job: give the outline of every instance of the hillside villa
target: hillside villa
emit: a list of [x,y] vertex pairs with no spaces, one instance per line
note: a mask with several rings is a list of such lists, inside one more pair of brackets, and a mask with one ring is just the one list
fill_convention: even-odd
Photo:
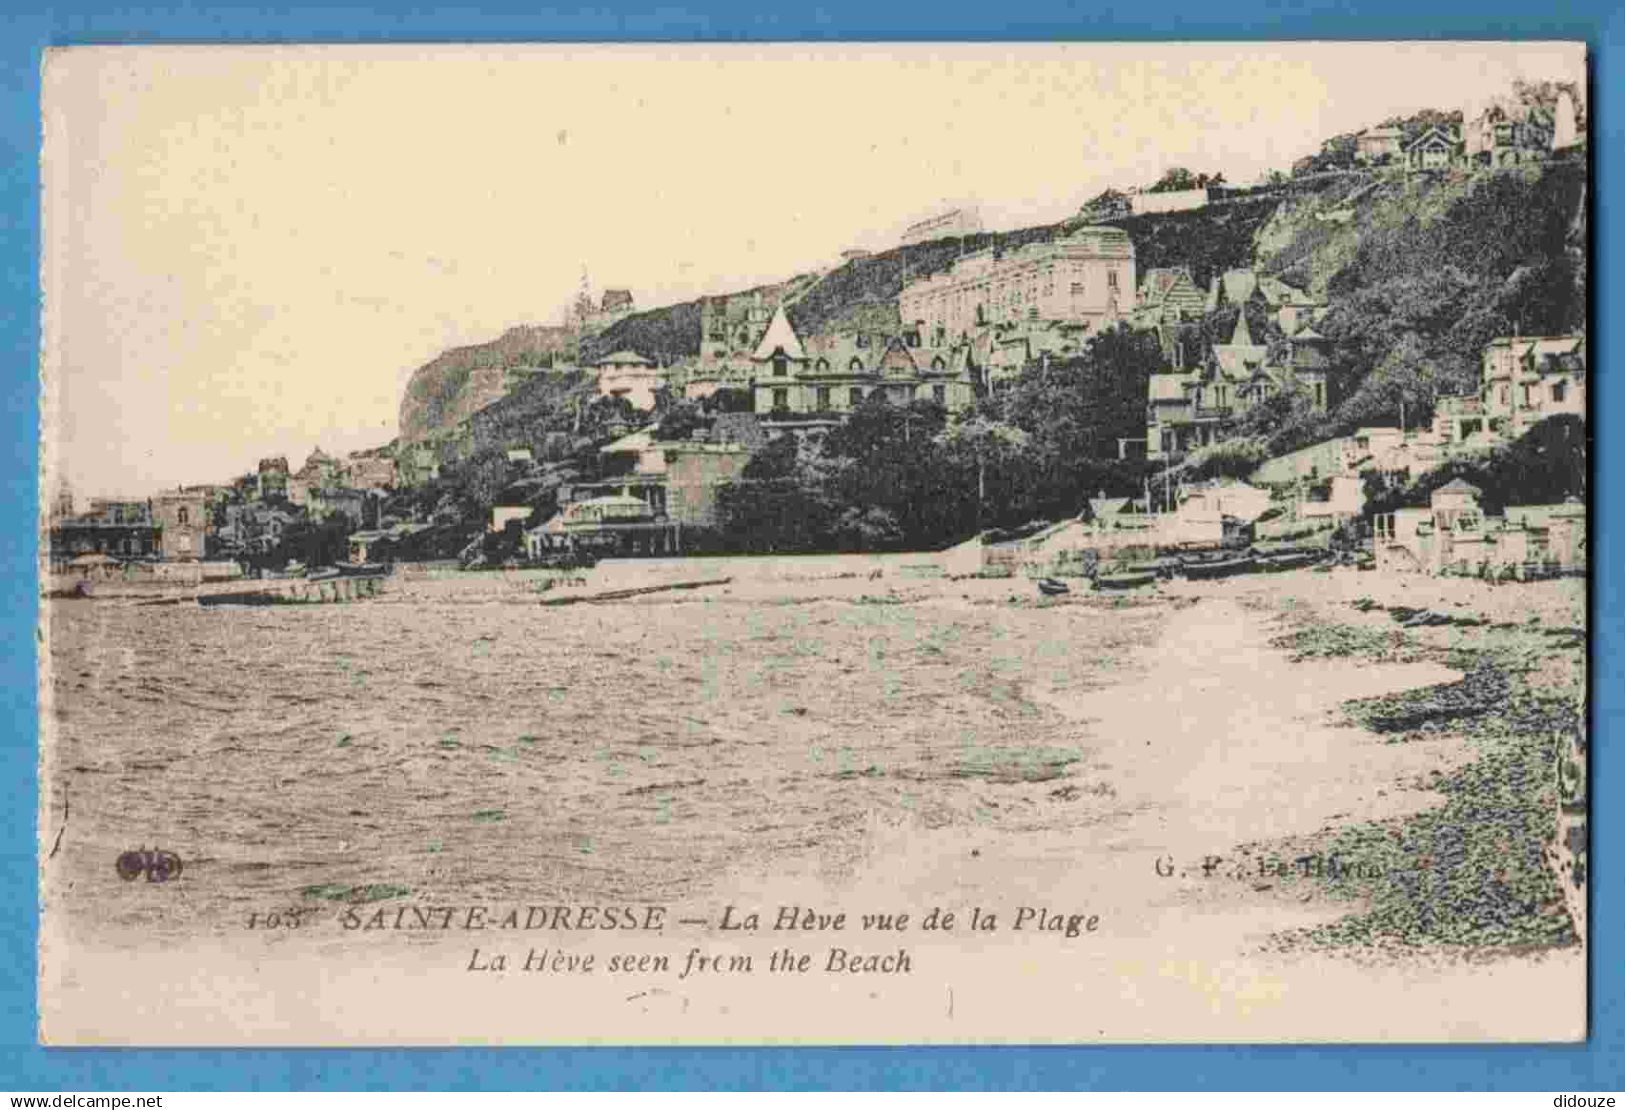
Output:
[[666,384],[664,371],[653,361],[633,351],[621,350],[602,357],[593,364],[598,377],[597,387],[600,397],[625,397],[636,409],[650,412],[655,406],[655,393]]
[[1398,126],[1386,125],[1366,129],[1357,135],[1355,141],[1355,161],[1361,163],[1381,163],[1395,159],[1402,153],[1403,133]]
[[756,370],[752,384],[755,411],[774,432],[832,427],[877,392],[894,405],[930,399],[954,412],[974,404],[973,374],[966,351],[930,350],[921,346],[918,333],[891,334],[857,331],[813,336],[803,343],[781,305],[775,312],[752,357]]

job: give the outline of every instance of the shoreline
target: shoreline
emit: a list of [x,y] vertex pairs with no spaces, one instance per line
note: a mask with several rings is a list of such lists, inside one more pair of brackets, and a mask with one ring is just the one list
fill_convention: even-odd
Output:
[[[46,864],[49,921],[72,959],[175,942],[220,947],[222,961],[306,959],[333,972],[349,950],[343,932],[267,941],[220,922],[269,899],[336,913],[348,904],[300,895],[301,889],[383,890],[360,908],[439,902],[638,898],[718,912],[723,904],[1010,905],[1063,908],[1083,900],[1112,930],[1095,953],[1050,953],[1101,989],[1167,990],[1169,953],[1185,952],[1203,966],[1247,969],[1227,996],[1268,1011],[1311,971],[1368,996],[1375,988],[1337,968],[1376,967],[1390,990],[1401,967],[1432,966],[1441,1003],[1555,960],[1580,986],[1551,992],[1550,1028],[1584,1028],[1583,946],[1418,945],[1281,943],[1396,905],[1382,875],[1207,879],[1203,858],[1293,860],[1308,852],[1363,861],[1336,842],[1351,827],[1407,828],[1452,804],[1443,784],[1481,761],[1498,740],[1441,728],[1409,744],[1355,723],[1347,709],[1460,684],[1473,651],[1532,654],[1584,612],[1575,583],[1400,582],[1356,571],[1168,584],[1124,595],[1042,599],[1025,580],[905,579],[798,564],[799,580],[743,575],[728,585],[565,608],[429,600],[282,611],[159,610],[196,648],[245,654],[235,666],[308,691],[313,707],[258,741],[222,736],[233,715],[220,682],[192,677],[145,695],[142,658],[95,647],[82,633],[117,634],[126,606],[78,606],[78,652],[92,675],[124,675],[119,690],[176,714],[178,739],[139,751],[71,743],[86,692],[68,687],[68,735],[57,740],[54,779],[79,778],[62,856]],[[151,771],[128,781],[118,804],[83,797],[84,784],[162,763],[183,821],[149,829],[167,847],[209,831],[213,858],[188,859],[191,909],[180,919],[139,885],[127,888],[100,872],[130,813],[154,815]],[[997,988],[977,977],[1032,959],[1006,944],[913,938],[917,957],[970,998]],[[1487,615],[1485,625],[1402,628],[1384,611],[1389,604]],[[425,974],[440,974],[456,947],[418,936],[386,948]],[[289,759],[270,805],[248,802],[266,743]],[[1201,1023],[1138,1033],[1116,1008],[1099,1036],[1213,1037]],[[1582,649],[1545,650],[1517,683],[1549,682]],[[213,776],[190,787],[188,747],[212,735]],[[320,630],[316,653],[296,662],[279,643]],[[126,907],[88,932],[90,907],[106,896]],[[1169,881],[1152,867],[1172,855],[1185,873]],[[1505,1036],[1528,1036],[1537,1015],[1523,1014]],[[1288,1040],[1306,1011],[1267,1036]]]

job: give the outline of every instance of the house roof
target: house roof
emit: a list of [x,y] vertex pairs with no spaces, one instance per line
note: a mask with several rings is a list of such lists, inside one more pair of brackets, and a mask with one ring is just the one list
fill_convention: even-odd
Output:
[[1466,493],[1476,496],[1481,494],[1482,490],[1460,478],[1455,478],[1450,482],[1434,491],[1436,493]]
[[754,353],[753,358],[762,361],[772,358],[776,351],[782,349],[785,355],[793,359],[804,359],[806,355],[801,342],[781,305],[776,309],[769,325]]
[[648,430],[642,430],[622,436],[600,449],[600,454],[609,454],[639,452],[649,449],[655,442],[654,434]]
[[[816,367],[820,361],[826,364],[824,371],[830,374],[859,373],[872,373],[877,366],[879,357],[885,350],[886,342],[883,337],[866,332],[861,333],[869,338],[863,346],[859,345],[859,332],[845,332],[810,337],[803,346],[805,357]],[[857,367],[852,365],[856,359]]]
[[1241,380],[1251,378],[1257,370],[1261,368],[1267,356],[1267,348],[1256,345],[1233,345],[1216,345],[1212,349],[1220,373],[1233,380]]
[[1582,347],[1585,338],[1579,336],[1569,336],[1565,337],[1539,338],[1530,341],[1528,353],[1537,357],[1559,356],[1574,353]]
[[1258,286],[1257,275],[1251,269],[1232,269],[1224,273],[1219,280],[1223,299],[1229,303],[1242,304],[1252,297]]
[[1194,285],[1187,270],[1179,267],[1163,267],[1151,269],[1145,272],[1141,286],[1143,296],[1160,299],[1166,296],[1180,284]]
[[1154,374],[1150,376],[1148,394],[1150,401],[1169,400],[1182,400],[1185,395],[1185,387],[1193,381],[1193,374]]
[[1452,148],[1456,145],[1459,140],[1453,133],[1447,132],[1435,125],[1429,128],[1405,147],[1407,152],[1419,149],[1425,146],[1437,146],[1441,145]]
[[1367,129],[1360,133],[1360,137],[1371,138],[1392,138],[1401,137],[1403,133],[1400,128],[1393,126],[1381,126]]
[[594,363],[595,366],[628,365],[653,366],[655,362],[630,350],[621,350],[605,356]]

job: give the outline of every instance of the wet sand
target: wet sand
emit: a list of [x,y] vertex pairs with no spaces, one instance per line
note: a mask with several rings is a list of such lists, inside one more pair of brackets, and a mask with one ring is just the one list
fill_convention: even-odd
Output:
[[[1463,960],[1278,951],[1271,938],[1351,912],[1312,885],[1254,874],[1260,852],[1342,823],[1402,816],[1438,805],[1429,779],[1474,757],[1461,741],[1393,745],[1347,721],[1341,703],[1459,678],[1436,661],[1295,660],[1274,642],[1293,619],[1364,621],[1345,602],[1378,591],[1456,591],[1469,584],[1308,573],[1164,587],[1143,596],[1040,601],[1026,581],[947,581],[918,570],[919,558],[715,561],[601,566],[584,589],[727,574],[727,587],[545,609],[523,579],[402,579],[380,600],[307,609],[141,609],[111,601],[51,604],[52,728],[44,833],[62,844],[44,866],[50,948],[43,1015],[52,1040],[127,1043],[518,1040],[955,1040],[1558,1039],[1583,1033],[1584,959],[1577,949]],[[758,972],[721,980],[548,978],[546,1007],[522,984],[470,974],[468,933],[347,934],[327,893],[358,888],[380,896],[360,906],[652,902],[707,926],[677,926],[626,946],[681,958],[689,948],[753,955]],[[787,904],[913,913],[912,932],[745,936],[716,930],[724,907],[773,913]],[[910,975],[768,977],[758,965],[788,940],[822,960],[830,946],[911,951]],[[159,846],[185,857],[185,878],[175,885],[121,882],[111,863],[126,848]],[[1507,588],[1467,603],[1523,608],[1550,624],[1572,612],[1574,583]],[[1011,929],[1020,906],[1097,920],[1097,932],[1071,937]],[[243,927],[253,912],[312,905],[317,927],[268,933]],[[605,940],[552,934],[490,941],[500,948],[610,952]],[[919,931],[932,906],[958,914],[955,929]],[[972,909],[1000,915],[995,932],[969,930]]]

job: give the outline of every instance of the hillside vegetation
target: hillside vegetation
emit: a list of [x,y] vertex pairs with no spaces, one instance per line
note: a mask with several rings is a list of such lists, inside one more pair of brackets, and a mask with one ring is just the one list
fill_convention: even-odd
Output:
[[[1284,204],[1259,236],[1258,268],[1326,294],[1332,307],[1318,329],[1333,341],[1334,372],[1343,389],[1340,403],[1326,416],[1270,410],[1260,415],[1273,454],[1366,425],[1397,423],[1402,412],[1412,428],[1430,417],[1438,396],[1476,390],[1483,346],[1496,336],[1564,334],[1586,328],[1585,166],[1578,162],[1553,162],[1482,173],[1384,178],[1364,187],[1354,183]],[[1335,211],[1348,214],[1338,221],[1324,218]]]
[[490,368],[504,369],[520,366],[549,366],[574,357],[575,338],[567,328],[548,326],[516,326],[491,342],[447,350],[413,373],[402,399],[399,418],[401,436],[410,440],[452,426],[471,417],[478,401],[469,387],[475,370]]
[[[1562,334],[1586,327],[1586,169],[1582,162],[1553,161],[1490,171],[1429,174],[1334,172],[1224,199],[1201,210],[1116,219],[1135,242],[1139,269],[1186,265],[1202,285],[1227,268],[1249,266],[1324,296],[1330,308],[1316,327],[1328,338],[1334,396],[1328,413],[1309,412],[1304,398],[1283,394],[1258,405],[1240,422],[1235,443],[1196,461],[1198,473],[1245,473],[1264,458],[1369,425],[1423,425],[1440,396],[1476,390],[1483,346],[1498,335]],[[1017,527],[1079,513],[1091,496],[1140,494],[1164,467],[1120,459],[1121,444],[1144,435],[1146,381],[1165,364],[1155,336],[1124,327],[1101,333],[1077,357],[1031,365],[1005,389],[952,420],[935,405],[868,406],[821,445],[774,444],[720,497],[721,527],[707,542],[728,550],[918,549],[954,542],[973,530]],[[514,329],[494,343],[449,352],[417,372],[403,404],[403,429],[445,428],[467,420],[433,498],[471,528],[506,480],[502,449],[525,443],[548,465],[591,475],[599,467],[595,446],[637,417],[596,396],[591,371],[545,370],[475,414],[468,380],[480,366],[544,365],[559,358],[565,338],[558,329]],[[944,269],[969,250],[1006,250],[1066,233],[1070,223],[908,245],[849,262],[815,280],[801,279],[791,319],[805,334],[863,319],[870,328],[896,324],[896,296],[905,281]],[[630,316],[595,339],[595,348],[629,348],[666,362],[696,353],[700,305],[687,302]],[[1577,433],[1569,430],[1562,445],[1496,457],[1459,471],[1487,489],[1501,489],[1503,474],[1523,473],[1555,499],[1577,490],[1572,463]],[[1286,342],[1272,311],[1258,299],[1180,328],[1189,364],[1230,335],[1242,310],[1255,339],[1279,354]],[[659,413],[674,421],[685,410],[663,397]],[[552,494],[539,487],[524,497],[539,506]],[[1425,484],[1391,497],[1423,497]]]
[[[1003,252],[1064,235],[1079,225],[1076,220],[1004,232],[988,232],[901,246],[847,262],[814,281],[788,311],[793,325],[804,335],[855,324],[882,329],[897,326],[896,300],[905,282],[948,269],[962,255],[988,248]],[[1205,285],[1217,271],[1250,264],[1255,238],[1275,210],[1280,198],[1268,196],[1227,201],[1202,210],[1125,218],[1106,222],[1127,230],[1136,248],[1138,270],[1186,264],[1198,282]],[[449,350],[414,373],[402,403],[401,432],[408,439],[452,426],[472,415],[475,400],[468,388],[474,368],[548,365],[574,354],[565,328],[516,327],[491,343]],[[626,348],[666,364],[699,354],[699,301],[688,301],[636,313],[617,323],[589,342],[586,358]],[[763,295],[776,295],[783,286],[762,286]],[[748,296],[759,289],[744,289],[727,295]]]

